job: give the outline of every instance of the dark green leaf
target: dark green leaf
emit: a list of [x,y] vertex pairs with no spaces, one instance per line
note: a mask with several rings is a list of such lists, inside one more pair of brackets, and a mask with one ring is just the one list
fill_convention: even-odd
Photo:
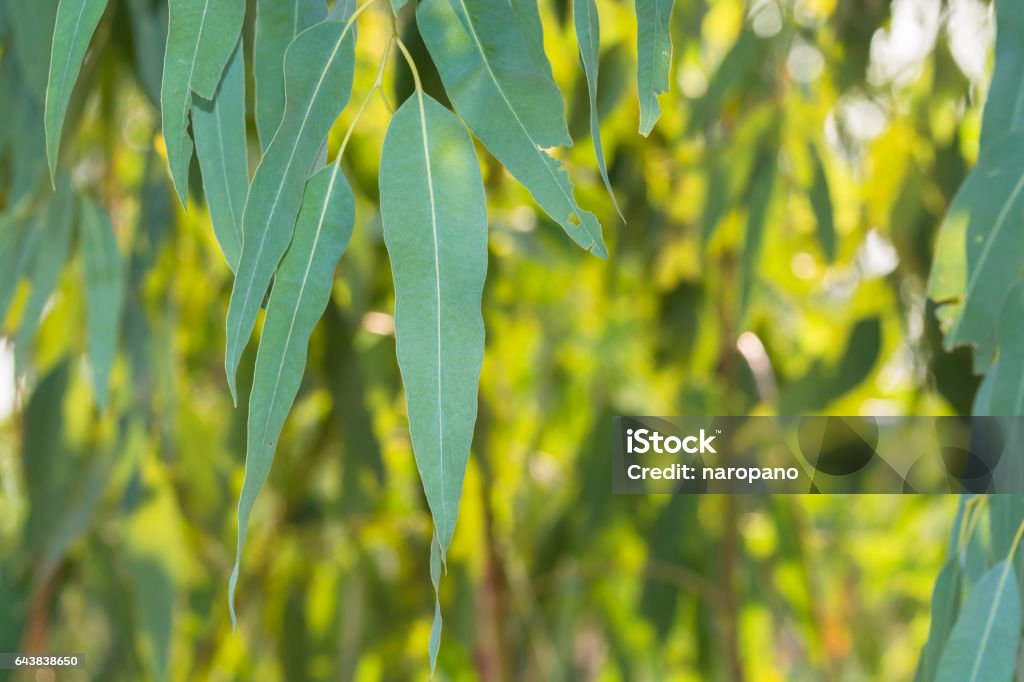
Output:
[[59,0],[7,0],[7,11],[11,26],[12,45],[14,56],[20,68],[24,81],[36,107],[41,111],[45,101],[52,41]]
[[813,167],[813,179],[809,194],[809,198],[815,217],[816,233],[823,252],[828,262],[833,262],[836,254],[836,237],[832,202],[827,175],[822,160],[812,144],[809,149]]
[[229,386],[235,397],[235,376],[241,353],[255,324],[258,311],[276,268],[290,241],[294,224],[302,199],[302,189],[330,128],[349,99],[354,69],[354,38],[351,31],[339,22],[325,21],[301,33],[288,48],[285,62],[286,104],[284,117],[253,178],[243,215],[243,238],[241,255],[228,309],[225,363]]
[[996,32],[995,63],[983,113],[980,146],[984,153],[992,142],[1004,134],[1019,129],[1024,121],[1024,80],[1021,76],[1021,68],[1024,63],[1024,7],[1016,0],[996,0],[995,5],[996,18],[995,22]]
[[354,223],[354,202],[352,192],[338,163],[317,171],[307,182],[293,240],[277,272],[258,351],[248,412],[246,471],[238,512],[238,548],[229,588],[229,603],[234,623],[234,594],[252,506],[268,475],[282,427],[297,393],[303,376],[309,339],[329,300],[336,266],[351,237]]
[[774,154],[765,154],[757,165],[749,188],[747,221],[742,256],[742,283],[739,312],[742,319],[748,309],[752,292],[759,275],[763,238],[776,171],[776,163]]
[[638,63],[637,77],[640,107],[640,119],[639,130],[642,135],[646,136],[650,133],[661,113],[657,95],[668,91],[672,49],[670,30],[670,19],[674,0],[636,0]]
[[98,405],[101,409],[106,405],[109,374],[116,351],[125,296],[125,270],[111,222],[104,210],[89,199],[83,198],[80,204],[80,229],[85,277],[85,289],[88,317],[88,352],[91,365],[94,389]]
[[61,0],[56,17],[53,39],[53,47],[49,62],[49,73],[46,90],[44,116],[45,120],[47,155],[51,179],[54,180],[64,120],[73,89],[89,44],[106,7],[107,0]]
[[442,561],[454,532],[476,416],[478,384],[484,346],[481,299],[487,264],[487,214],[482,179],[470,136],[455,116],[419,90],[398,109],[389,126],[382,149],[380,172],[381,210],[385,241],[390,258],[396,293],[395,325],[398,361],[405,388],[412,443],[417,464],[434,521]]
[[426,45],[438,69],[447,92],[457,111],[480,140],[530,192],[539,205],[583,248],[601,257],[607,256],[600,225],[592,213],[582,210],[575,200],[568,173],[543,149],[571,144],[564,117],[561,95],[551,76],[550,66],[538,67],[536,56],[539,35],[524,35],[519,17],[505,0],[476,0],[471,13],[464,0],[425,0],[417,6],[417,22]]
[[955,558],[947,561],[941,570],[936,580],[931,601],[931,618],[928,637],[922,653],[915,682],[933,682],[939,662],[959,611],[960,599],[960,586],[958,565]]

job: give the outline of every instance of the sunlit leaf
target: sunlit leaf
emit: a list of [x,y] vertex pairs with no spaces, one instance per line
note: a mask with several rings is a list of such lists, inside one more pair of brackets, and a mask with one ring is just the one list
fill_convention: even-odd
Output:
[[1015,0],[995,0],[996,28],[995,63],[983,113],[980,146],[984,153],[992,142],[1009,132],[1019,129],[1024,123],[1024,81],[1021,77],[1021,68],[1024,63],[1024,6]]
[[255,116],[257,131],[262,149],[267,149],[281,120],[285,106],[284,63],[286,49],[298,34],[326,17],[326,8],[323,0],[293,0],[285,3],[280,0],[259,0],[255,20],[255,39],[253,49],[253,64],[255,87]]
[[301,33],[288,49],[285,60],[286,106],[283,119],[252,180],[243,216],[243,238],[241,254],[227,313],[227,341],[225,367],[232,395],[236,396],[235,377],[241,353],[255,324],[258,311],[276,268],[290,241],[294,224],[302,199],[302,189],[331,126],[349,99],[354,69],[354,37],[343,23],[326,20]]
[[236,45],[241,28],[245,6],[245,0],[170,0],[168,34],[161,88],[161,110],[164,141],[172,177],[182,205],[186,204],[188,171],[192,155],[192,142],[187,129],[193,91],[207,99],[212,99],[223,71]]
[[448,110],[419,91],[402,105],[390,122],[383,146],[380,169],[381,210],[385,240],[391,262],[396,294],[395,327],[398,360],[404,385],[414,454],[434,521],[442,560],[453,535],[477,411],[477,394],[484,344],[481,298],[487,263],[487,220],[483,185],[472,142],[464,127]]
[[101,409],[106,405],[107,397],[108,378],[117,346],[125,293],[125,270],[110,220],[103,209],[87,198],[83,198],[80,203],[80,229],[85,279],[85,289],[88,318],[88,353],[92,371],[93,385],[98,404]]
[[504,0],[476,0],[470,13],[465,0],[425,0],[417,6],[417,22],[424,41],[437,67],[447,92],[457,111],[478,138],[530,192],[539,205],[583,248],[602,257],[607,256],[600,225],[592,213],[582,210],[575,200],[568,174],[544,149],[551,147],[572,145],[565,124],[561,95],[551,76],[550,67],[540,68],[535,60],[538,36],[523,34],[518,16]]
[[107,0],[61,0],[57,13],[53,39],[54,48],[51,52],[45,99],[45,120],[47,155],[51,179],[54,178],[65,116],[72,91],[92,36],[106,7]]
[[313,175],[307,183],[292,242],[278,269],[259,346],[249,404],[245,477],[238,508],[238,545],[235,565],[230,582],[230,610],[234,621],[234,594],[252,506],[268,475],[283,424],[293,403],[303,376],[309,339],[329,300],[336,266],[351,237],[354,223],[354,199],[348,183],[338,164],[332,164]]
[[600,134],[600,124],[597,100],[600,53],[600,28],[598,11],[594,0],[574,0],[573,6],[574,22],[581,58],[586,78],[589,100],[591,134],[600,173],[606,189],[619,216],[623,217],[614,194],[607,171]]
[[968,595],[941,657],[935,678],[936,682],[985,682],[1010,679],[1014,670],[1021,625],[1021,610],[1017,579],[1008,562],[1003,559],[984,574]]
[[651,132],[661,113],[657,95],[668,91],[672,49],[670,30],[670,19],[674,0],[635,0],[637,23],[637,46],[638,50],[637,75],[640,109],[639,132],[646,137]]
[[192,118],[196,152],[202,171],[203,187],[214,231],[226,260],[231,268],[235,270],[241,250],[242,216],[248,189],[248,153],[245,130],[245,74],[240,39],[224,72],[222,80],[212,101],[197,96],[193,101]]

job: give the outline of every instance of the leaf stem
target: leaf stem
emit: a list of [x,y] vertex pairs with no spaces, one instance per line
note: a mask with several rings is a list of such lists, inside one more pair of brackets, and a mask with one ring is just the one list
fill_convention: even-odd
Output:
[[360,105],[342,141],[334,161],[334,165],[340,165],[341,159],[351,137],[369,102],[375,93],[379,91],[387,106],[388,103],[382,89],[383,76],[394,41],[394,37],[388,42],[381,60],[376,77],[373,84]]
[[411,55],[402,40],[396,35],[394,39],[405,59],[412,73],[417,93],[422,94],[423,90],[422,85],[418,71]]

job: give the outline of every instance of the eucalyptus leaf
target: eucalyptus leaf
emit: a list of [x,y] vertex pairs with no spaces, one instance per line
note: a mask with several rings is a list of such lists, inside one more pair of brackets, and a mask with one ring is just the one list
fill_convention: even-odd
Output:
[[1014,670],[1021,625],[1021,609],[1017,579],[1008,562],[1003,559],[984,574],[968,595],[941,657],[935,678],[936,682],[993,682],[1010,680]]
[[33,102],[41,111],[44,107],[54,29],[60,0],[7,0],[7,15],[10,22],[11,48]]
[[255,20],[255,37],[253,49],[253,66],[255,86],[255,118],[257,131],[262,149],[266,149],[279,125],[285,108],[284,63],[286,49],[298,34],[327,17],[324,0],[293,0],[285,3],[280,0],[259,0]]
[[204,192],[209,209],[214,232],[225,258],[233,272],[236,268],[241,251],[242,219],[248,188],[248,151],[245,128],[245,75],[241,40],[239,40],[225,70],[222,80],[212,101],[197,96],[193,101],[192,118],[196,151],[202,173]]
[[85,290],[88,318],[88,353],[92,371],[93,386],[99,408],[104,408],[107,401],[109,372],[113,363],[125,300],[125,269],[110,219],[102,208],[87,198],[83,198],[80,203],[80,229],[85,279]]
[[172,178],[182,204],[186,204],[188,172],[192,154],[192,142],[187,129],[193,91],[207,99],[212,99],[224,69],[237,43],[244,16],[245,0],[170,0],[168,33],[161,86],[161,112],[164,140]]
[[836,251],[836,236],[833,211],[833,205],[826,171],[822,159],[812,144],[809,151],[813,167],[813,178],[809,194],[810,203],[815,217],[816,234],[823,253],[829,263],[835,261]]
[[598,11],[594,0],[573,0],[574,25],[587,84],[590,113],[590,129],[599,170],[605,187],[620,218],[624,219],[614,194],[607,171],[600,134],[600,124],[597,100],[600,53],[600,27]]
[[10,305],[21,279],[26,273],[30,264],[34,258],[38,233],[35,229],[32,221],[21,221],[16,224],[11,224],[12,220],[8,218],[0,222],[0,330],[2,330]]
[[550,73],[550,65],[541,69],[536,62],[536,46],[541,36],[524,34],[519,16],[505,0],[474,0],[472,13],[464,0],[424,0],[417,5],[417,24],[447,92],[457,111],[472,131],[498,159],[530,192],[539,205],[583,248],[601,257],[607,256],[600,225],[592,213],[582,210],[575,200],[568,174],[544,149],[571,145],[565,122],[561,95]]
[[992,142],[1006,133],[1019,129],[1024,123],[1024,80],[1021,76],[1021,68],[1024,63],[1024,8],[1018,0],[995,0],[996,28],[995,62],[983,112],[980,146],[984,154]]
[[776,172],[776,163],[774,154],[765,154],[755,168],[748,192],[747,200],[749,205],[742,256],[742,279],[739,311],[741,318],[748,310],[753,290],[759,276],[763,239]]
[[238,509],[238,544],[235,564],[229,584],[229,605],[233,624],[235,622],[234,593],[250,515],[254,502],[268,475],[283,424],[295,399],[303,376],[309,339],[329,300],[336,266],[351,237],[354,224],[354,199],[348,183],[338,164],[334,164],[315,173],[306,184],[292,242],[277,272],[257,355],[248,414],[245,476]]
[[402,105],[391,120],[383,145],[380,168],[381,211],[385,242],[390,258],[396,293],[395,328],[398,361],[405,389],[413,451],[434,521],[442,562],[454,532],[477,411],[477,395],[484,345],[481,299],[487,264],[487,214],[481,174],[470,137],[456,116],[419,90]]
[[44,113],[46,136],[47,157],[51,180],[54,180],[64,121],[71,95],[89,44],[107,5],[107,0],[61,0],[56,17],[45,98],[45,109]]
[[286,105],[283,119],[252,180],[243,215],[243,237],[241,254],[228,308],[225,364],[230,390],[236,399],[235,377],[241,353],[254,327],[259,309],[277,266],[289,243],[302,199],[302,189],[330,128],[349,99],[354,69],[354,37],[347,25],[326,20],[302,32],[288,48],[285,61]]
[[645,136],[649,135],[660,116],[661,110],[658,100],[658,95],[668,90],[672,48],[670,30],[670,19],[674,0],[635,0],[637,23],[637,77],[639,96],[640,115],[639,132]]
[[931,601],[931,618],[928,637],[922,653],[917,674],[915,678],[915,682],[933,682],[939,662],[959,611],[960,599],[960,589],[959,570],[955,557],[945,563],[939,573],[934,586]]

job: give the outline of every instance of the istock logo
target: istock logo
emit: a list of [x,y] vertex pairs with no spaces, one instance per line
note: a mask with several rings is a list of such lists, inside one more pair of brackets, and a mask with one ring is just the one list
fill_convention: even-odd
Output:
[[658,454],[676,454],[681,451],[691,454],[717,453],[712,444],[716,436],[707,436],[705,429],[700,429],[699,434],[680,438],[676,436],[664,436],[656,431],[645,429],[628,429],[626,433],[627,437],[627,453],[634,454],[645,454],[651,452]]

